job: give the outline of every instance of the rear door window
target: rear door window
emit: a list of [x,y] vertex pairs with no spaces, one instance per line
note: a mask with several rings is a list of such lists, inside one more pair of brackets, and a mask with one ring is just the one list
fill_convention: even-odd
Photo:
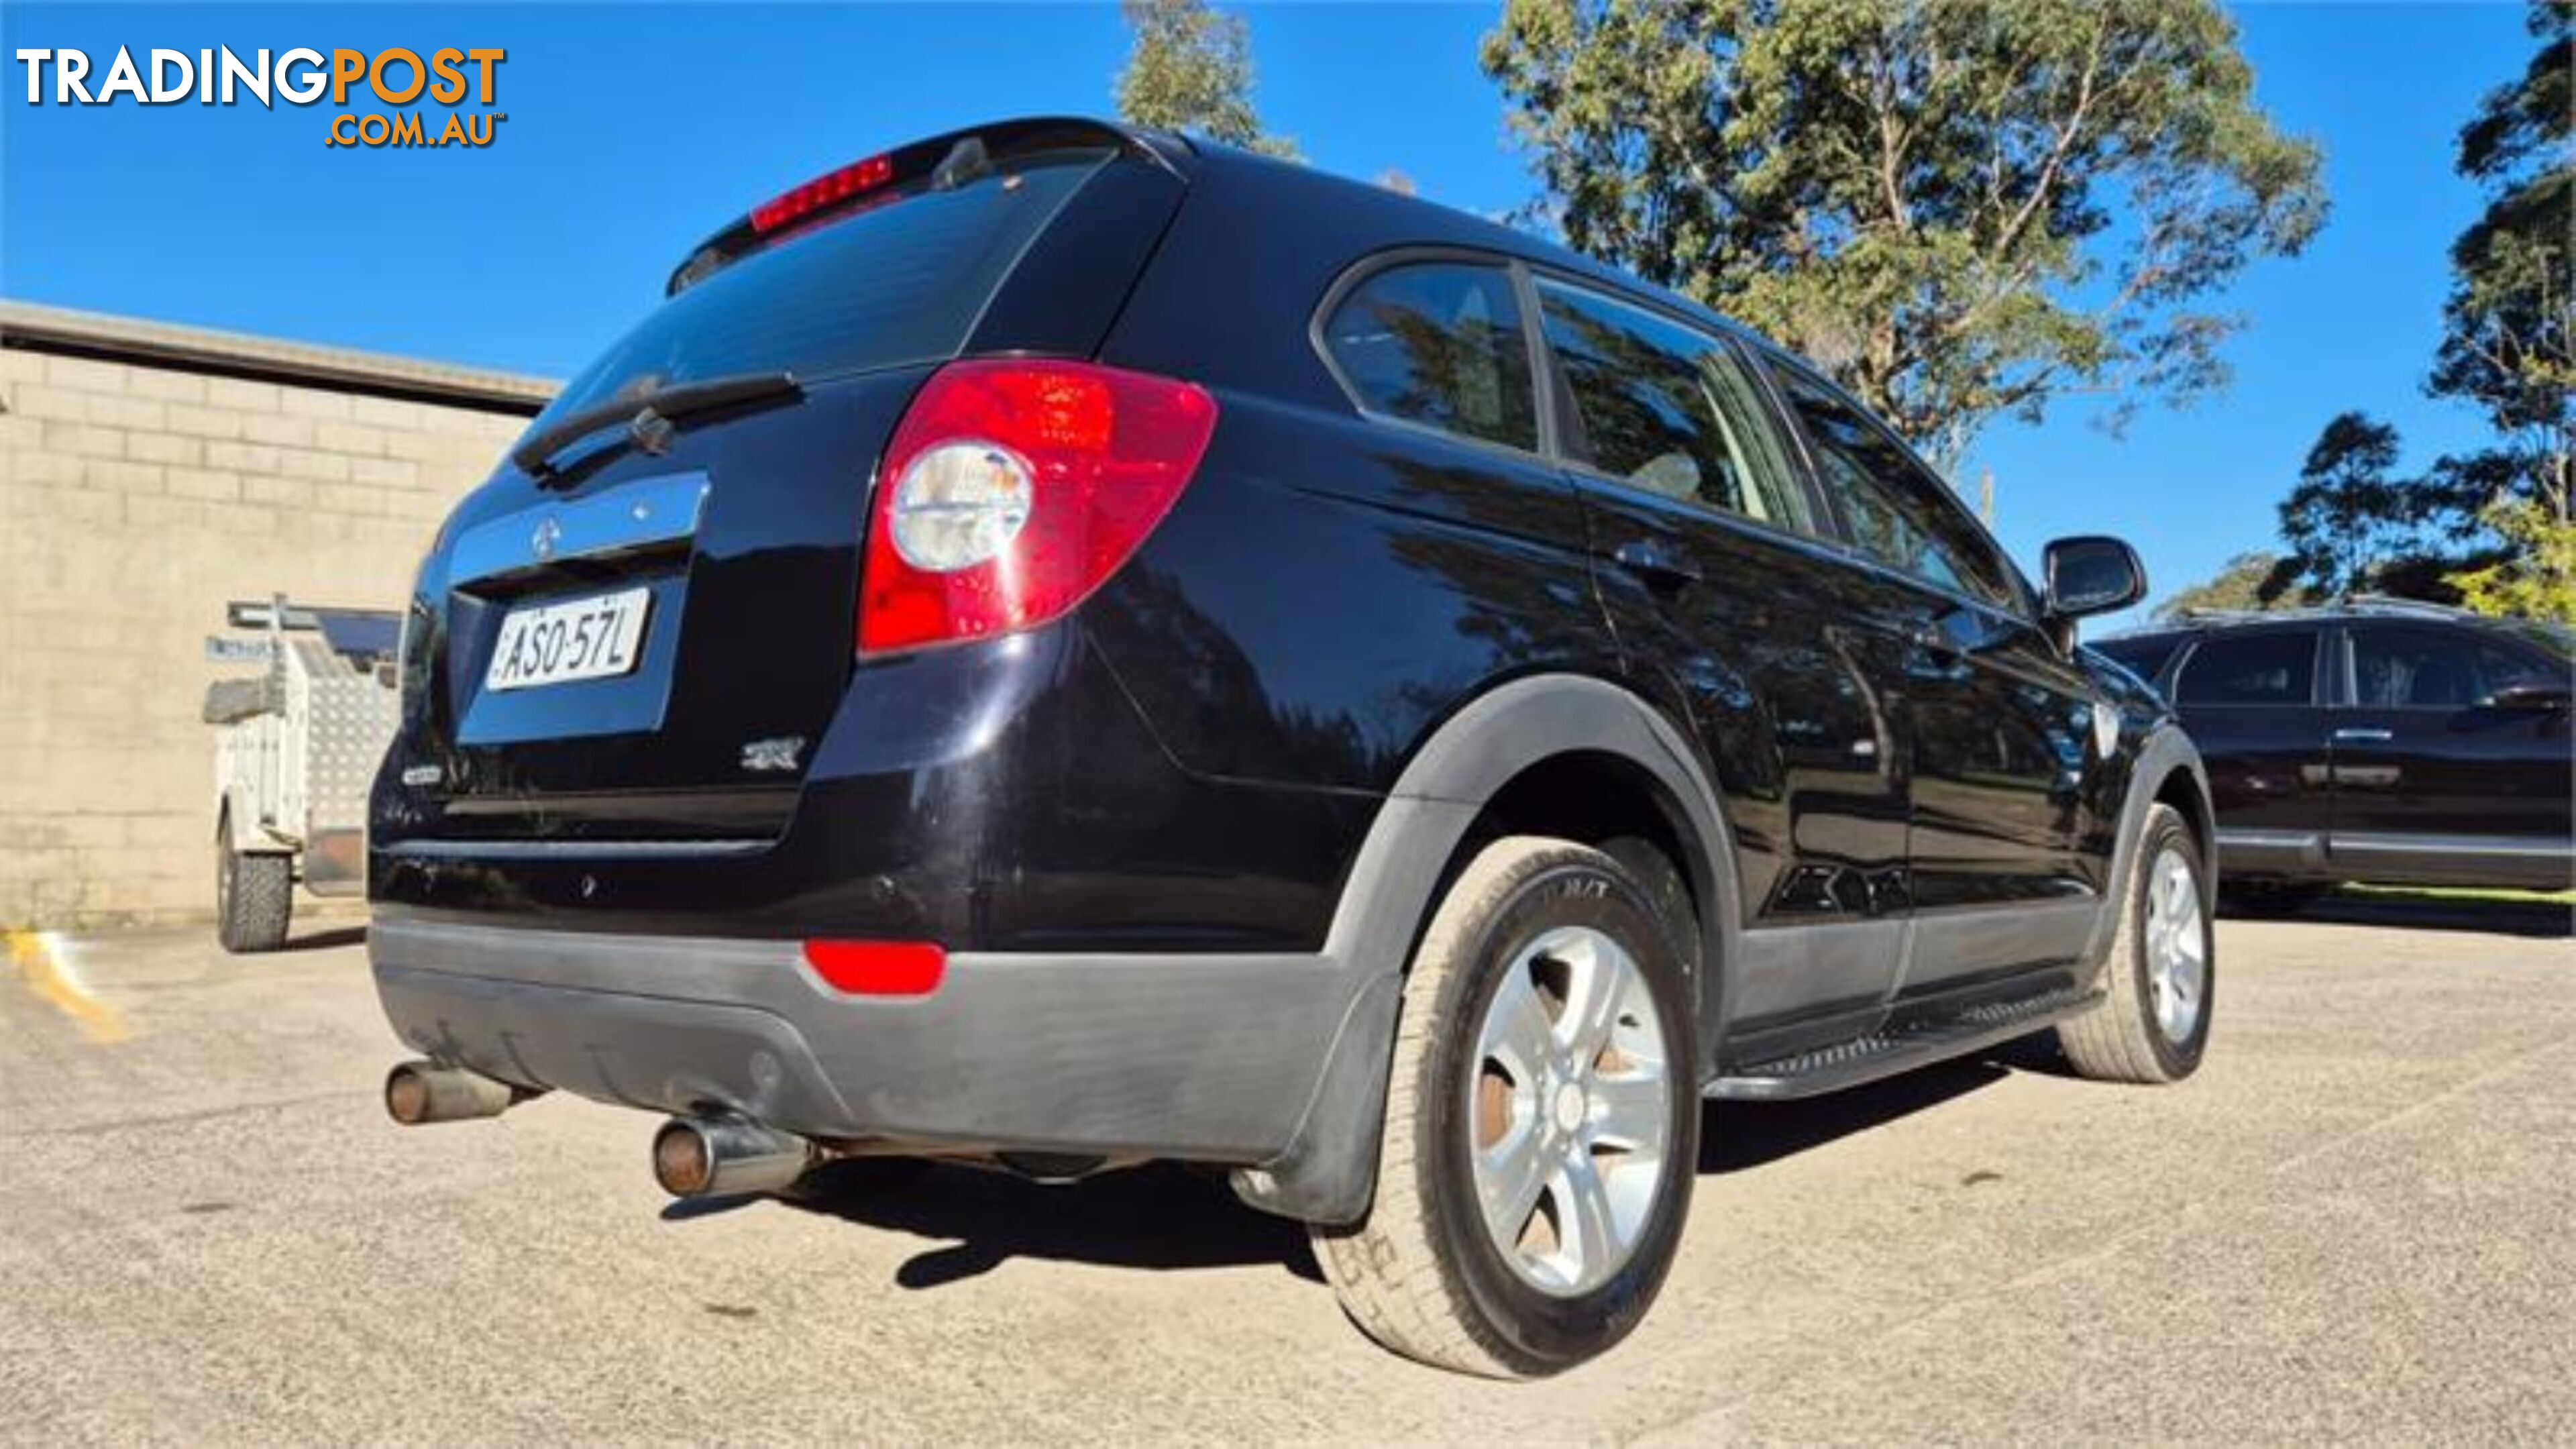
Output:
[[1793,475],[1765,416],[1752,377],[1724,343],[1692,327],[1584,289],[1543,281],[1540,286],[1545,335],[1573,398],[1581,456],[1593,469],[1638,488],[1776,526],[1811,531],[1805,496],[1790,483]]
[[1078,188],[1109,159],[1106,149],[1075,148],[1010,157],[976,180],[934,191],[926,179],[890,187],[884,195],[735,261],[669,299],[577,376],[547,409],[548,419],[627,393],[739,374],[785,370],[803,381],[953,357],[1016,261]]
[[2185,706],[2309,705],[2313,699],[2316,634],[2312,629],[2212,637],[2201,643],[2186,662],[2177,689],[2177,701]]
[[1538,448],[1537,412],[1528,345],[1512,275],[1500,265],[1441,261],[1397,265],[1369,276],[1336,305],[1324,325],[1324,348],[1356,403],[1368,412],[1531,452]]

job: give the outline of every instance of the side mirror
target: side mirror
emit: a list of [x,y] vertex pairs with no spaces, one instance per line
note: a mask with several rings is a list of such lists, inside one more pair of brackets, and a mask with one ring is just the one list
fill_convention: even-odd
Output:
[[2490,707],[2508,711],[2551,712],[2568,711],[2576,702],[2576,697],[2566,685],[2540,680],[2526,680],[2504,686],[2494,691],[2486,701]]
[[2115,611],[2139,602],[2147,592],[2147,575],[2133,548],[2117,538],[2098,536],[2082,536],[2053,540],[2045,549],[2046,610],[2053,620],[2064,621]]

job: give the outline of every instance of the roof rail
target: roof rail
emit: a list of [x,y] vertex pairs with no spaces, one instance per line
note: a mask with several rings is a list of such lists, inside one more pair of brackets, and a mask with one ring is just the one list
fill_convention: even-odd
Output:
[[2151,632],[2156,628],[2171,628],[2210,624],[2241,624],[2291,622],[2357,614],[2446,619],[2474,619],[2480,617],[2472,610],[2433,602],[2366,593],[2347,594],[2330,601],[2271,609],[2185,607],[2139,632]]
[[2338,601],[2340,607],[2354,611],[2410,614],[2449,618],[2474,616],[2474,611],[2434,602],[2367,593],[2346,594]]

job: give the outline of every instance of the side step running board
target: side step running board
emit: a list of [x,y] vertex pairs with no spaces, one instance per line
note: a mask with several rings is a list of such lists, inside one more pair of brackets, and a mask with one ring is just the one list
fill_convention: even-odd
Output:
[[2066,990],[1984,1004],[1918,1026],[1889,1028],[1850,1041],[1746,1067],[1716,1078],[1703,1090],[1706,1097],[1725,1100],[1778,1101],[1815,1096],[1855,1086],[2012,1040],[2087,1009],[2102,997],[2100,990]]

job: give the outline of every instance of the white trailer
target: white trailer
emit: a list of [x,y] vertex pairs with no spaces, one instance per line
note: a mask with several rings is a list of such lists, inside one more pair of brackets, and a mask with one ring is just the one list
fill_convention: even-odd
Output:
[[280,599],[228,605],[227,625],[256,635],[208,638],[211,659],[261,664],[257,675],[217,680],[208,688],[202,717],[217,729],[215,757],[218,937],[228,951],[275,950],[286,938],[296,880],[317,897],[364,894],[367,795],[397,725],[400,616],[390,611],[304,607]]

